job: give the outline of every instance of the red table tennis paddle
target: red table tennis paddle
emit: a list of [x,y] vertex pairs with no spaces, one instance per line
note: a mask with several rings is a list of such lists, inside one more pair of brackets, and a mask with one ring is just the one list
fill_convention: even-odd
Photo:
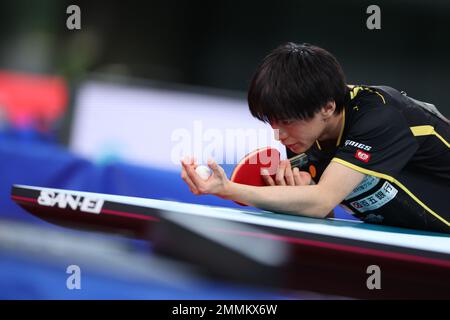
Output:
[[[254,151],[245,156],[238,164],[235,168],[233,172],[230,180],[237,183],[255,186],[264,186],[266,185],[261,175],[261,169],[265,168],[274,179],[275,175],[280,162],[280,154],[277,149],[269,147],[261,148]],[[309,156],[303,153],[289,159],[292,168],[297,167],[302,170],[310,172],[313,179],[316,175],[316,167],[310,163]],[[235,202],[241,205],[245,205],[241,203]]]

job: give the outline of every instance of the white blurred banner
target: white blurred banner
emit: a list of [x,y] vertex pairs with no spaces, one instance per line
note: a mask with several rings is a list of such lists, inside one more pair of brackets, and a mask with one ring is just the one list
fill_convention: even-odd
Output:
[[210,156],[219,163],[235,164],[246,154],[259,147],[274,146],[285,155],[284,147],[274,139],[274,134],[270,126],[253,118],[249,112],[246,100],[215,95],[187,91],[115,84],[97,81],[88,81],[80,87],[75,98],[74,114],[70,145],[71,150],[83,156],[96,161],[104,161],[119,159],[132,163],[167,169],[179,170],[179,159],[186,155],[194,155],[204,164]]

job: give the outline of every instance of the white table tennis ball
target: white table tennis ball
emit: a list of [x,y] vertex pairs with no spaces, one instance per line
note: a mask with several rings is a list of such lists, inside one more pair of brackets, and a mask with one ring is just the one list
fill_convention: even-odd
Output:
[[198,175],[204,180],[206,180],[210,177],[211,173],[210,168],[204,165],[198,165],[195,170]]

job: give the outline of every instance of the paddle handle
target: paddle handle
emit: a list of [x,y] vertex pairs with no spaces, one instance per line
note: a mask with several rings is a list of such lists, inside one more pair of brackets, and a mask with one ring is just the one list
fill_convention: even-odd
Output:
[[302,153],[300,154],[295,156],[287,160],[291,161],[290,162],[292,168],[297,167],[300,169],[302,169],[306,167],[309,163],[310,162],[309,159],[308,155],[304,153]]

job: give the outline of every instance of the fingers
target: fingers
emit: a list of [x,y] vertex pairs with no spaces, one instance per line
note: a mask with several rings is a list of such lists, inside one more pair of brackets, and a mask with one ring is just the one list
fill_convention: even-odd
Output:
[[296,167],[292,170],[293,176],[293,177],[295,185],[303,185],[302,183],[302,179],[300,174],[300,170]]
[[197,195],[198,194],[203,193],[200,191],[203,181],[198,175],[195,171],[195,169],[197,166],[196,160],[195,158],[185,157],[185,159],[181,161],[182,167],[182,178],[188,185],[191,191],[192,192]]
[[314,182],[311,177],[311,176],[308,172],[302,171],[301,172],[298,168],[294,168],[293,171],[293,173],[295,185],[309,185]]
[[300,171],[300,175],[302,183],[302,185],[308,185],[315,184],[314,180],[312,180],[312,178],[310,174],[309,173],[304,171]]
[[285,160],[286,162],[285,166],[285,170],[284,177],[287,185],[291,186],[295,186],[296,185],[294,181],[293,172],[291,168],[291,165],[289,160]]
[[262,169],[261,174],[266,185],[270,186],[277,185],[285,186],[286,185],[292,186],[299,185],[303,185],[301,176],[297,167],[292,170],[291,165],[289,160],[284,160],[280,162],[280,163],[275,176],[275,180],[271,177],[266,169]]
[[195,168],[196,168],[198,164],[197,165],[197,161],[196,157],[185,156],[183,160],[181,160],[181,162],[186,164],[189,165],[193,165],[195,170]]
[[192,192],[197,195],[204,194],[211,194],[215,192],[220,193],[224,185],[225,186],[227,181],[227,177],[223,169],[212,159],[208,160],[208,167],[212,170],[212,174],[208,180],[204,180],[199,176],[195,170],[197,166],[195,159],[186,158],[181,161],[182,167],[181,177],[188,185],[191,191]]
[[266,169],[262,169],[261,171],[261,175],[265,184],[268,186],[274,186],[276,185],[275,182],[270,175],[268,170]]
[[286,185],[285,178],[284,178],[286,167],[286,163],[283,159],[283,161],[281,161],[276,173],[275,177],[275,181],[276,185],[282,185],[282,186]]
[[[267,186],[274,186],[276,185],[287,186],[309,185],[312,180],[309,173],[301,171],[297,168],[291,168],[290,160],[281,161],[274,178],[270,175],[268,170],[264,168],[261,171],[261,175],[264,182]],[[185,181],[192,193],[196,194],[196,195],[213,192],[212,185],[211,187],[212,180],[208,183],[201,179],[199,175],[194,171],[197,166],[196,158],[187,157],[181,161],[182,167],[181,174],[181,178]],[[214,161],[211,158],[208,162],[208,167],[212,170],[212,174],[215,178],[214,181],[220,184],[220,180],[215,179],[227,179],[223,169]]]
[[194,164],[189,165],[185,164],[183,164],[184,167],[188,176],[193,183],[199,190],[201,186],[202,186],[204,181],[195,171],[195,169],[196,165]]
[[261,170],[261,174],[264,181],[266,185],[270,186],[277,185],[285,186],[286,185],[290,186],[309,185],[313,182],[312,178],[308,172],[301,171],[296,167],[292,169],[289,160],[282,160],[278,168],[274,179],[270,176],[268,170],[264,169]]
[[195,184],[192,181],[189,176],[185,167],[185,165],[182,160],[182,165],[181,178],[185,181],[189,188],[191,192],[197,195],[198,193],[199,195],[199,191]]
[[223,175],[223,174],[220,167],[214,160],[210,159],[209,159],[207,163],[209,168],[212,170],[212,174],[216,175],[218,177],[222,177]]

